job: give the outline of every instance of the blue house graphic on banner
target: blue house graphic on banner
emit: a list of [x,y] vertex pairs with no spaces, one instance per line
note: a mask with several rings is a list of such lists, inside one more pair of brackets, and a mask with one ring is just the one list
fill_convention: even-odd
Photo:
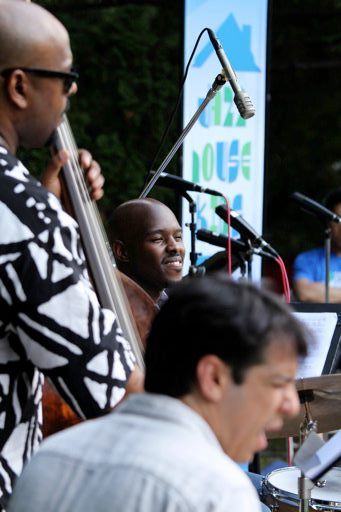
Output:
[[[243,25],[242,29],[240,29],[234,16],[231,13],[217,31],[216,34],[223,48],[235,71],[260,72],[260,68],[256,64],[251,49],[251,25]],[[214,51],[212,44],[209,41],[193,62],[193,67],[201,67]]]

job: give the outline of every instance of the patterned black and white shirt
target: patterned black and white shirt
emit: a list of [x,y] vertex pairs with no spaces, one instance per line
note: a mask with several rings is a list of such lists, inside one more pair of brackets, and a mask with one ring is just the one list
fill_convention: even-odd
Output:
[[83,418],[101,415],[122,399],[126,381],[134,366],[134,358],[129,344],[124,338],[113,313],[100,307],[89,282],[77,224],[62,208],[57,198],[46,190],[28,171],[20,161],[0,145],[0,432],[0,510],[4,508],[12,489],[14,479],[22,470],[23,466],[41,440],[41,406],[43,373],[48,376],[67,403]]

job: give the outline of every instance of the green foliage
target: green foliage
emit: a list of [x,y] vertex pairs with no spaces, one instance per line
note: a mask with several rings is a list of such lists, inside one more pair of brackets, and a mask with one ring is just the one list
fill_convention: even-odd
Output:
[[[71,99],[71,109],[68,115],[79,147],[88,148],[100,163],[106,180],[105,196],[99,205],[105,217],[109,217],[113,207],[126,200],[137,197],[142,188],[146,173],[149,169],[177,96],[182,66],[179,61],[181,32],[180,24],[181,16],[172,3],[163,3],[158,6],[148,5],[139,6],[126,4],[115,7],[84,10],[80,7],[79,11],[58,8],[56,2],[46,1],[40,3],[57,15],[69,30],[75,65],[80,74],[79,88],[76,96]],[[156,165],[159,165],[178,136],[179,131],[176,120]],[[154,195],[175,207],[175,199],[160,188]],[[41,167],[44,162],[34,160],[34,167]],[[176,172],[176,158],[169,170]]]
[[268,132],[268,152],[265,197],[267,204],[266,229],[267,237],[283,256],[290,258],[300,251],[316,245],[323,245],[324,227],[314,218],[301,211],[290,199],[291,192],[298,191],[318,201],[322,201],[328,191],[341,185],[340,167],[341,99],[340,83],[341,57],[341,44],[339,35],[340,3],[332,0],[309,0],[301,1],[273,0],[271,43],[270,78],[271,99]]
[[[71,101],[70,119],[79,146],[88,148],[101,164],[106,180],[106,195],[100,205],[104,217],[109,217],[113,207],[123,201],[137,196],[141,189],[146,171],[149,169],[177,95],[182,69],[181,54],[182,2],[161,0],[146,1],[92,0],[45,0],[42,4],[46,6],[62,20],[69,30],[76,64],[80,72],[79,92]],[[284,257],[291,257],[299,251],[323,242],[323,229],[313,217],[309,217],[290,201],[290,194],[296,190],[320,201],[329,189],[341,185],[340,124],[341,89],[340,84],[341,43],[339,34],[341,0],[272,0],[269,71],[271,99],[269,106],[265,188],[265,236]],[[155,167],[159,165],[180,133],[180,126],[175,122]],[[157,189],[152,193],[175,209],[175,199],[171,192]],[[38,169],[43,166],[43,159],[34,157],[33,166]],[[168,170],[175,172],[176,159]]]

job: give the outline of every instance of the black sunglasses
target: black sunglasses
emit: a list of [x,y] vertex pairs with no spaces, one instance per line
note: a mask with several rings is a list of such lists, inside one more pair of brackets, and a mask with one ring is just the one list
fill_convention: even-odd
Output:
[[63,80],[63,90],[65,94],[69,93],[73,83],[77,81],[79,77],[79,74],[73,70],[66,72],[57,71],[38,68],[22,67],[11,67],[13,68],[8,68],[1,71],[0,75],[6,78],[14,71],[18,69],[28,73],[43,77],[52,78],[58,78]]

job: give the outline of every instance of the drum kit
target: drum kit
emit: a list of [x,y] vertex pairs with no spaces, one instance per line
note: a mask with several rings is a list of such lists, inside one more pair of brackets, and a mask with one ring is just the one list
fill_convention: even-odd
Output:
[[[318,481],[313,482],[303,476],[299,468],[295,467],[282,468],[271,472],[265,479],[263,490],[264,500],[272,512],[309,512],[313,511],[328,512],[341,511],[341,467],[331,467]],[[296,384],[301,404],[300,414],[295,418],[285,421],[282,430],[271,437],[284,437],[299,436],[301,444],[311,431],[325,433],[341,429],[341,373],[334,374],[296,380]]]

